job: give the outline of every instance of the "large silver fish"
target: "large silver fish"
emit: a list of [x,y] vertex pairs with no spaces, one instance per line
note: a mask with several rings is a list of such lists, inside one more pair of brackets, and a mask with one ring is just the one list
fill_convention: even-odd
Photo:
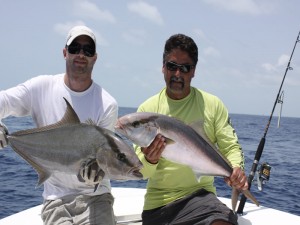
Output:
[[[141,112],[133,113],[120,117],[117,124],[115,127],[116,131],[128,138],[134,143],[142,147],[146,147],[150,145],[157,134],[162,134],[166,139],[167,144],[166,147],[162,153],[162,157],[174,162],[190,166],[195,173],[196,174],[214,176],[229,177],[233,170],[229,162],[216,148],[200,130],[196,130],[180,121],[175,118],[155,113]],[[235,189],[232,190],[232,209],[235,210],[237,204],[239,192]],[[244,195],[253,201],[257,206],[259,204],[253,195],[247,190],[246,191],[242,191]]]
[[78,175],[83,165],[87,165],[89,162],[96,161],[106,176],[113,180],[133,180],[142,179],[142,174],[138,171],[142,168],[142,164],[136,155],[132,147],[125,142],[113,132],[90,123],[81,123],[77,115],[66,99],[67,107],[65,114],[61,121],[55,124],[43,127],[20,131],[11,134],[7,136],[10,146],[37,171],[39,179],[38,186],[50,177],[55,172]]

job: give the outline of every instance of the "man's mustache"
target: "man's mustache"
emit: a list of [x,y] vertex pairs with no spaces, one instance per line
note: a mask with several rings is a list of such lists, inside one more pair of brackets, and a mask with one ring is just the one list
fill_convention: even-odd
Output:
[[182,77],[172,76],[171,76],[170,80],[170,84],[172,82],[180,82],[184,83],[184,79]]

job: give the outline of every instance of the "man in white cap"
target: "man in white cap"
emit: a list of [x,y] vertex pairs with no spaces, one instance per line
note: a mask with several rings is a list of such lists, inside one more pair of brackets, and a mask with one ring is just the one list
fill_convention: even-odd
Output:
[[[118,117],[118,106],[116,100],[106,91],[92,80],[92,75],[93,67],[97,59],[96,44],[96,39],[92,30],[85,26],[74,26],[68,34],[66,44],[63,50],[63,55],[66,61],[66,72],[61,74],[53,75],[44,75],[33,78],[15,87],[0,92],[0,119],[4,118],[10,115],[19,116],[24,116],[31,115],[37,127],[41,127],[58,122],[64,115],[66,108],[65,98],[69,101],[81,121],[92,119],[98,126],[113,130],[114,125]],[[113,198],[110,192],[111,190],[110,181],[106,178],[99,177],[99,168],[94,164],[85,166],[80,172],[78,176],[57,173],[50,177],[44,184],[44,205],[41,216],[45,224],[96,224],[110,225],[115,223],[113,208]],[[4,126],[0,127],[0,149],[7,145],[5,137],[7,130]],[[101,179],[101,182],[95,191],[95,186],[90,184],[97,184]]]

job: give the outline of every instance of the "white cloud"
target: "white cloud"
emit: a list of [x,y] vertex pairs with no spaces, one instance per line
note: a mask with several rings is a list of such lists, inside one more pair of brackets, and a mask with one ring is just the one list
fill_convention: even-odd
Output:
[[239,13],[254,14],[254,15],[261,14],[266,14],[270,13],[274,11],[275,5],[274,1],[264,0],[201,0],[205,3],[212,5],[217,8],[235,12]]
[[159,25],[163,25],[164,23],[161,15],[156,7],[149,4],[145,2],[139,1],[140,2],[129,3],[127,6],[130,12],[136,13],[140,16],[149,20]]
[[281,70],[283,68],[281,67],[287,66],[287,64],[289,60],[289,56],[285,54],[284,54],[282,55],[278,58],[278,59],[276,64],[266,63],[262,64],[263,69],[267,72],[276,72]]
[[69,31],[73,26],[80,25],[85,25],[84,22],[79,20],[80,21],[73,22],[59,23],[54,25],[54,31],[61,35],[66,37]]
[[97,45],[104,46],[108,46],[110,45],[108,41],[98,32],[94,30],[94,35],[95,33]]
[[126,41],[135,45],[143,45],[144,43],[144,39],[146,34],[144,30],[131,30],[127,32],[122,34],[123,39]]
[[221,55],[219,51],[216,49],[212,47],[208,47],[204,49],[204,53],[206,56],[210,56],[219,57]]
[[268,72],[276,71],[276,66],[273,65],[269,63],[263,63],[262,66],[263,69]]
[[76,1],[74,5],[74,14],[78,16],[92,19],[96,20],[103,21],[111,23],[115,23],[116,21],[116,20],[112,13],[110,13],[110,11],[101,9],[95,4],[88,1]]
[[283,54],[285,55],[281,55],[278,60],[277,65],[280,66],[286,66],[289,60],[290,56]]
[[199,37],[204,40],[207,40],[206,36],[202,30],[200,29],[194,29],[194,33]]
[[[54,25],[54,31],[60,35],[67,37],[67,35],[70,29],[75,26],[80,25],[85,25],[85,23],[84,22],[79,20],[79,21],[72,22],[60,23]],[[101,34],[91,27],[90,27],[93,31],[96,37],[96,39],[97,45],[104,46],[109,46],[109,43]]]
[[[273,84],[277,84],[277,85],[281,83],[286,70],[287,66],[290,56],[284,54],[277,58],[278,59],[276,63],[266,63],[262,64],[262,68],[265,70],[256,78],[262,80],[261,82],[263,83],[267,83],[268,82]],[[285,84],[290,86],[294,86],[296,87],[300,85],[300,80],[297,76],[293,75],[293,73],[291,70],[289,77],[288,75]],[[300,66],[299,68],[297,64],[293,64],[291,67],[296,71],[300,70]]]

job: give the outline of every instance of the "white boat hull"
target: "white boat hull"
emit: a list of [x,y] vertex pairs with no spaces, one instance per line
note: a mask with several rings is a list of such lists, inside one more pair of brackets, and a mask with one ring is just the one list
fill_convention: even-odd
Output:
[[[133,188],[116,188],[118,187],[112,189],[112,193],[115,198],[114,207],[114,211],[119,225],[120,224],[136,224],[134,225],[140,224],[141,217],[140,215],[142,211],[144,199],[145,189]],[[256,205],[246,202],[244,210],[244,215],[238,217],[239,225],[259,225],[270,224],[274,225],[289,224],[300,224],[300,216],[295,215],[285,212],[262,206],[258,207]],[[15,214],[7,217],[0,220],[0,225],[43,225],[40,215],[42,204],[37,206],[33,207]],[[220,200],[230,207],[231,203],[231,200],[226,198],[220,198]]]

